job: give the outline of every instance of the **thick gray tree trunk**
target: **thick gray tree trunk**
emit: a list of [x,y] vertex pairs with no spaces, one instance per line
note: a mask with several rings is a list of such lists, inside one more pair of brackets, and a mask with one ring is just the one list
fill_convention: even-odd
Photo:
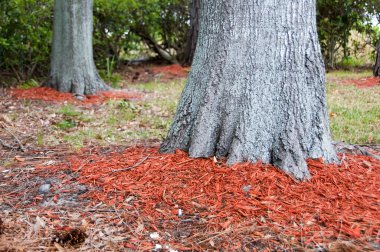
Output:
[[310,177],[305,158],[322,158],[327,162],[339,162],[331,140],[326,106],[325,71],[317,35],[315,0],[275,0],[257,1],[235,0],[206,0],[201,2],[201,17],[199,38],[191,73],[180,100],[176,115],[167,137],[160,148],[163,153],[173,152],[176,148],[188,151],[191,157],[227,157],[229,164],[246,161],[271,163],[298,179],[305,179]]
[[51,73],[48,85],[62,92],[69,92],[80,95],[87,94],[93,94],[101,90],[109,89],[101,79],[95,67],[93,56],[92,36],[93,28],[93,0],[55,0],[54,9],[54,20],[51,67]]
[[376,61],[374,69],[374,76],[376,76],[376,77],[380,76],[380,39],[377,44],[376,51]]

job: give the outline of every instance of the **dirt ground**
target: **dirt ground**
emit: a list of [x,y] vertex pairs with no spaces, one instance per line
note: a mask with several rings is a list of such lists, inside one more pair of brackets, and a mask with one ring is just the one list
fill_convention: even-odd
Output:
[[[27,137],[20,137],[19,132],[31,131],[30,135],[36,134],[34,124],[19,125],[16,130],[12,125],[12,119],[2,115],[9,109],[28,114],[23,105],[17,98],[26,99],[19,92],[18,96],[7,95],[0,98],[0,159],[12,161],[0,166],[0,251],[259,251],[380,251],[379,187],[380,179],[380,147],[376,145],[353,145],[342,143],[336,143],[342,161],[341,165],[326,165],[317,160],[310,160],[309,164],[314,176],[312,181],[305,183],[294,181],[273,167],[261,164],[242,164],[228,170],[222,160],[210,159],[192,160],[184,153],[161,155],[157,153],[159,139],[153,139],[115,145],[99,146],[91,142],[79,150],[74,150],[63,143],[55,146],[43,146],[35,144]],[[123,80],[129,83],[147,82],[158,79],[163,82],[186,77],[188,70],[173,66],[129,68],[122,72]],[[127,90],[128,97],[121,95],[120,99],[142,99],[144,93]],[[50,100],[35,101],[36,106],[49,106]],[[103,98],[90,106],[100,106],[107,98]]]

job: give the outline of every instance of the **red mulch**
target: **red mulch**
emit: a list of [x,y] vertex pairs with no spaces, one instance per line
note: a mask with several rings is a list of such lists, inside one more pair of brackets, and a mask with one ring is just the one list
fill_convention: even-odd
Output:
[[188,67],[185,68],[177,64],[172,65],[166,65],[160,66],[154,65],[132,66],[124,66],[122,70],[121,68],[118,72],[122,74],[124,80],[125,80],[129,83],[145,83],[150,82],[158,79],[160,83],[164,83],[183,78],[187,78],[190,68]]
[[54,89],[46,87],[34,87],[36,88],[24,89],[11,89],[11,95],[17,99],[39,100],[57,103],[61,103],[66,102],[72,104],[84,105],[95,104],[99,104],[103,103],[108,100],[113,99],[138,99],[143,97],[143,93],[133,92],[127,92],[120,90],[106,91],[100,92],[95,95],[87,95],[83,101],[77,99],[70,93],[65,93],[59,92]]
[[182,78],[186,78],[190,69],[191,68],[185,68],[177,64],[172,64],[174,65],[161,66],[153,67],[152,70],[154,74],[163,74],[165,79]]
[[366,78],[358,79],[344,80],[343,79],[342,84],[351,85],[355,85],[360,88],[366,88],[371,87],[380,86],[380,77],[370,77]]
[[[186,153],[179,151],[175,154],[162,155],[154,148],[132,147],[121,153],[102,154],[94,153],[86,155],[86,158],[75,156],[69,158],[70,162],[41,168],[51,171],[70,169],[79,174],[78,182],[99,187],[99,191],[90,191],[85,196],[93,199],[95,203],[101,201],[119,208],[137,210],[140,215],[151,220],[158,225],[170,225],[171,221],[191,216],[205,220],[209,234],[248,226],[267,227],[275,233],[280,233],[302,241],[307,245],[338,238],[379,240],[380,230],[380,160],[365,156],[341,155],[342,161],[341,165],[327,165],[317,160],[309,160],[308,164],[313,177],[310,181],[299,183],[272,166],[260,163],[255,164],[247,163],[239,164],[229,168],[223,163],[216,162],[212,159],[190,159]],[[179,215],[180,208],[184,216]]]

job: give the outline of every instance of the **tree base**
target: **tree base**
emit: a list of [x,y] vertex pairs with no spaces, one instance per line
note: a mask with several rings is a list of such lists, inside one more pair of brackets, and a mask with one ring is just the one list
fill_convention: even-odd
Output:
[[301,180],[310,178],[306,158],[322,158],[327,162],[339,162],[330,137],[326,100],[325,71],[317,35],[315,1],[309,1],[233,1],[219,5],[216,0],[201,2],[201,21],[199,38],[191,73],[181,97],[176,115],[167,137],[161,147],[161,152],[168,153],[179,149],[189,152],[190,157],[226,157],[229,165],[247,161],[254,163],[260,161],[273,164],[294,177]]
[[60,92],[71,93],[78,96],[91,95],[98,93],[100,91],[106,91],[112,89],[107,85],[99,78],[98,79],[92,80],[84,80],[78,81],[62,82],[54,81],[50,80],[50,81],[44,83],[43,86],[52,88]]

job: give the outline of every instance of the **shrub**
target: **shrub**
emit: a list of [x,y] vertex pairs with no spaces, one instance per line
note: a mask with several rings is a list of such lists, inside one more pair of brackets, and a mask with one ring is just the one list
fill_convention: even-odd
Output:
[[19,82],[27,80],[36,75],[42,76],[47,75],[50,58],[50,44],[52,33],[52,18],[53,0],[9,0],[0,2],[0,69],[12,72]]

